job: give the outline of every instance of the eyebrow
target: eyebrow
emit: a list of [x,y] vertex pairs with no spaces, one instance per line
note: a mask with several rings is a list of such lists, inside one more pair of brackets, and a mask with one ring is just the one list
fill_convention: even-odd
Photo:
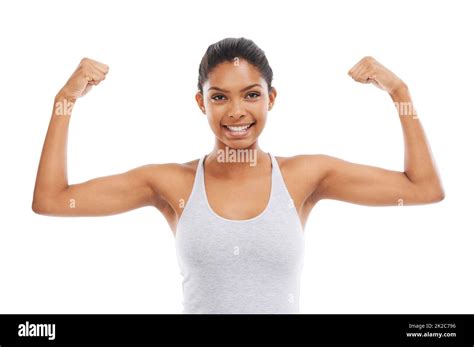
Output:
[[[241,92],[245,91],[254,87],[258,86],[263,88],[260,84],[256,83],[257,84],[253,84],[246,87],[239,91]],[[218,87],[213,86],[209,88],[208,87],[208,91],[212,90],[212,89],[224,92],[229,92],[228,90],[222,89]]]

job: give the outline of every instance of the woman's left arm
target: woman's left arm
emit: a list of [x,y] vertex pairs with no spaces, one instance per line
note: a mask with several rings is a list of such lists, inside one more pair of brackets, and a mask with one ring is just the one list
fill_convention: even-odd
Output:
[[407,85],[396,75],[371,57],[365,57],[349,71],[349,75],[359,83],[371,83],[388,93],[396,106],[402,126],[404,138],[404,172],[388,170],[371,166],[352,163],[326,155],[320,155],[310,156],[310,165],[320,172],[315,183],[313,194],[316,200],[325,199],[335,199],[365,205],[377,206],[390,205],[407,205],[424,204],[438,202],[444,199],[444,191],[439,174],[420,120],[416,114]]

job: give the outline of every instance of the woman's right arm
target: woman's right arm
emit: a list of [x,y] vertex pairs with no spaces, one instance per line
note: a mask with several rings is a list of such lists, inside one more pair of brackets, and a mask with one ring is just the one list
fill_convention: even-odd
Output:
[[84,58],[65,85],[56,96],[53,110],[42,151],[35,184],[32,206],[33,211],[39,214],[57,216],[96,216],[116,214],[140,207],[152,205],[156,206],[162,202],[156,191],[156,184],[152,186],[152,179],[159,179],[158,175],[167,170],[160,170],[161,165],[145,165],[117,175],[96,178],[82,183],[69,185],[67,175],[67,142],[68,128],[72,110],[78,97],[85,95],[93,85],[97,85],[104,79],[108,71],[108,66],[90,59]]

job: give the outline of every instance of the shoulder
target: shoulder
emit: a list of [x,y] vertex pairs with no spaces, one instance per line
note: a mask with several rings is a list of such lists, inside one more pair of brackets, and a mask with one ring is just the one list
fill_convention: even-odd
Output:
[[327,156],[322,154],[301,154],[299,155],[291,156],[287,157],[275,156],[283,178],[290,194],[295,202],[296,206],[313,206],[317,201],[317,192],[319,187],[327,172],[327,166],[326,162]]
[[182,163],[170,163],[148,164],[135,169],[137,175],[138,175],[154,190],[156,194],[166,199],[173,199],[176,194],[182,194],[183,189],[185,191],[191,189],[193,184],[199,160],[198,158],[190,161]]
[[[195,159],[190,161],[182,163],[172,163],[150,164],[146,165],[142,167],[144,174],[152,178],[171,179],[175,180],[179,180],[186,179],[190,177],[194,177],[196,172],[199,161],[199,159]],[[167,181],[168,184],[173,182]]]
[[275,157],[279,165],[283,178],[288,185],[292,183],[296,186],[301,186],[306,193],[314,193],[320,188],[325,180],[333,171],[337,170],[340,160],[332,156],[324,154],[301,154],[289,157]]
[[327,155],[321,154],[299,154],[301,155],[290,156],[288,157],[274,156],[278,163],[281,171],[291,175],[300,175],[305,174],[309,172],[315,173],[317,172],[324,173],[329,167],[332,157]]

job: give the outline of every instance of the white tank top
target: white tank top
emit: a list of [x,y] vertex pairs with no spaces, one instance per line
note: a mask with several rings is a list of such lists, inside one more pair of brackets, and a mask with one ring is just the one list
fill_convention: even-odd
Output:
[[276,159],[269,153],[272,164],[272,178],[270,198],[265,209],[257,216],[244,220],[230,220],[216,214],[211,208],[206,195],[204,177],[204,162],[206,154],[199,161],[192,190],[178,223],[175,236],[176,253],[182,279],[183,299],[183,313],[276,313],[299,313],[300,278],[304,259],[305,240],[302,224],[283,179]]

